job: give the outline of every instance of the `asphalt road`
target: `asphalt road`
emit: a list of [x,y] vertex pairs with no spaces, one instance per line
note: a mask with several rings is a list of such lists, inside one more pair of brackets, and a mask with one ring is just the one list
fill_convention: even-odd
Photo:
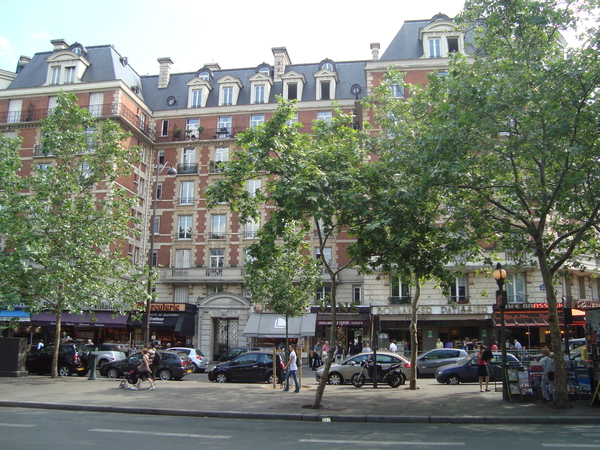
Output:
[[28,450],[44,448],[54,448],[63,450],[137,449],[197,448],[201,446],[212,450],[229,449],[312,449],[316,450],[401,448],[432,449],[498,450],[502,449],[521,450],[590,448],[600,448],[600,428],[590,425],[458,425],[436,424],[337,423],[218,419],[178,417],[139,416],[110,413],[80,412],[10,408],[0,408],[0,450]]

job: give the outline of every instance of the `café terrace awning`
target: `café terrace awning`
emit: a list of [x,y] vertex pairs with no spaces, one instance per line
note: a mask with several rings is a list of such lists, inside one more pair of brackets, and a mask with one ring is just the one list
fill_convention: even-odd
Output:
[[[547,311],[506,311],[504,315],[505,323],[505,327],[548,327],[549,325]],[[585,319],[584,321],[585,312],[576,309],[572,309],[572,319],[569,324],[570,326],[577,325],[585,325]],[[500,314],[497,311],[494,316],[494,323],[497,327],[501,326]],[[560,326],[563,326],[564,322],[564,318],[562,310],[558,310],[558,318]]]
[[24,311],[16,309],[17,310],[0,310],[0,321],[8,321],[13,320],[21,322],[30,322],[30,314]]
[[[61,315],[61,321],[62,325],[71,326],[98,327],[107,327],[122,328],[126,327],[130,314],[120,315],[116,317],[112,317],[113,313],[109,311],[96,311],[93,316],[96,320],[92,320],[92,315],[88,312],[80,315],[63,312]],[[31,319],[32,324],[47,325],[56,325],[56,315],[45,312],[41,312],[32,316]]]
[[[285,338],[286,334],[286,321],[285,316],[275,314],[261,313],[252,313],[249,318],[243,333],[244,336],[250,337],[273,338]],[[316,314],[307,314],[300,317],[288,318],[288,336],[291,338],[298,338],[306,336],[315,336]]]

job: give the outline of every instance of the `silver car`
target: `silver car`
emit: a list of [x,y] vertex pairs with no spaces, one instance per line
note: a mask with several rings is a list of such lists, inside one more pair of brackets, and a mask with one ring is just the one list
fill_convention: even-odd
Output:
[[[373,352],[367,352],[352,356],[347,358],[340,363],[332,363],[328,376],[328,383],[334,385],[338,385],[351,382],[352,376],[360,371],[360,362],[372,356]],[[402,385],[406,380],[410,380],[410,361],[402,355],[383,351],[381,352],[377,351],[377,362],[386,368],[394,364],[400,364],[400,368],[403,375]],[[320,366],[315,375],[318,382],[323,375],[324,366]]]
[[421,355],[417,359],[417,372],[419,376],[426,375],[435,375],[437,368],[446,365],[456,363],[470,355],[465,350],[459,349],[449,349],[445,348],[443,349],[437,349],[429,351]]
[[198,349],[179,347],[172,347],[167,350],[170,351],[182,352],[188,355],[195,367],[195,372],[205,372],[208,367],[208,360],[200,350]]

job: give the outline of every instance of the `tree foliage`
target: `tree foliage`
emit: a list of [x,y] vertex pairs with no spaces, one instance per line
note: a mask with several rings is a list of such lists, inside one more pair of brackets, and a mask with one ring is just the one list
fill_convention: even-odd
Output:
[[566,407],[567,391],[557,311],[556,290],[551,287],[565,268],[585,269],[584,258],[599,251],[598,233],[600,200],[598,121],[600,111],[597,96],[600,72],[597,30],[591,30],[582,48],[565,50],[559,31],[571,28],[597,5],[596,1],[471,0],[466,2],[460,23],[475,36],[474,55],[472,60],[458,54],[453,57],[447,76],[433,75],[425,88],[412,87],[413,97],[405,114],[395,118],[401,126],[417,132],[405,133],[407,144],[419,150],[421,163],[428,168],[426,178],[431,184],[445,187],[448,207],[456,216],[468,221],[472,227],[498,244],[497,249],[510,252],[517,265],[532,264],[539,266],[546,289],[552,345],[556,355],[556,396],[559,407]]
[[22,304],[31,314],[43,310],[56,314],[56,324],[53,371],[55,377],[60,333],[61,312],[80,313],[103,305],[117,312],[130,310],[132,303],[145,301],[146,295],[140,273],[122,249],[134,232],[132,210],[137,201],[115,183],[118,177],[130,173],[132,164],[140,158],[138,148],[127,148],[122,144],[128,137],[114,121],[98,121],[86,110],[79,108],[74,94],[60,94],[57,105],[41,125],[41,147],[52,163],[46,167],[32,165],[29,169],[20,167],[18,142],[3,139],[0,143],[2,163],[0,177],[3,190],[0,196],[0,234],[4,236],[3,249],[0,253],[0,291],[3,308]]

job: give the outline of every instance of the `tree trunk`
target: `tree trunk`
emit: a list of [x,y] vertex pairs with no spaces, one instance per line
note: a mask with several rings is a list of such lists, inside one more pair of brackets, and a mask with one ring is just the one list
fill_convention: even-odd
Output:
[[51,372],[51,378],[58,378],[58,358],[60,346],[61,338],[61,324],[62,312],[60,308],[56,314],[56,323],[55,332],[54,345],[52,357]]
[[411,323],[409,328],[411,339],[411,357],[410,361],[411,367],[410,369],[411,373],[411,379],[409,385],[410,390],[417,390],[417,367],[418,345],[418,303],[420,296],[420,281],[416,279],[415,288],[415,292],[411,304]]
[[312,407],[314,409],[318,409],[321,407],[321,403],[333,358],[336,338],[335,331],[337,321],[337,317],[336,313],[337,307],[336,297],[337,285],[335,278],[335,273],[331,277],[332,288],[331,293],[331,322],[329,342],[330,342],[330,348],[328,352],[328,357],[324,369],[323,374],[316,391],[315,400]]

